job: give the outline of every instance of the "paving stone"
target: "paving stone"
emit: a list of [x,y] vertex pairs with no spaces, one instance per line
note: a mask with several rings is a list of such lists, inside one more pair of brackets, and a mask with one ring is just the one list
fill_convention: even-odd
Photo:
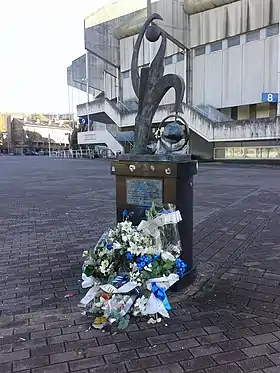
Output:
[[267,357],[275,364],[278,365],[280,365],[280,353],[274,353],[276,354],[272,354]]
[[147,372],[150,373],[180,373],[184,372],[181,366],[177,363],[172,363],[174,364],[163,365],[159,366],[159,367],[147,369]]
[[145,339],[137,339],[139,340],[131,341],[126,341],[118,343],[117,344],[119,351],[124,351],[131,350],[143,347],[148,347],[150,346],[149,342]]
[[56,353],[55,353],[50,356],[50,360],[51,364],[55,364],[64,362],[68,362],[73,360],[77,360],[82,358],[84,357],[82,353],[81,352],[71,351],[66,351],[68,352]]
[[160,355],[158,355],[159,360],[163,363],[161,364],[167,364],[175,362],[179,362],[183,360],[192,359],[192,355],[186,350],[183,350],[179,351],[174,351],[169,353],[165,353]]
[[[65,363],[61,364],[58,364],[50,365],[39,368],[32,369],[32,373],[68,373],[69,371],[68,365]],[[87,373],[84,371],[78,371],[80,372],[75,372],[77,373],[81,372],[82,373]]]
[[228,338],[222,333],[216,333],[218,334],[213,334],[208,336],[196,337],[196,338],[200,344],[204,345],[209,344],[221,342],[228,341]]
[[252,345],[245,339],[235,339],[237,340],[233,340],[224,342],[220,342],[219,344],[220,346],[225,352],[228,351],[245,348],[245,347],[249,347]]
[[206,331],[201,328],[196,328],[198,329],[193,329],[181,332],[176,333],[177,336],[181,339],[183,339],[197,337],[201,336],[206,335]]
[[101,366],[94,368],[89,369],[89,372],[92,373],[122,373],[127,372],[124,362],[119,364],[112,364]]
[[275,350],[271,347],[269,345],[265,344],[266,345],[260,345],[243,349],[242,351],[250,358],[260,356],[272,354],[274,351]]
[[242,369],[241,370],[239,366],[234,363],[230,364],[226,364],[218,367],[206,369],[206,373],[244,373]]
[[209,367],[216,366],[218,366],[217,365],[213,359],[209,356],[203,356],[198,358],[197,358],[180,362],[180,364],[186,372],[190,372],[204,369]]
[[199,342],[195,339],[193,338],[189,338],[191,339],[185,339],[167,343],[167,345],[171,351],[177,351],[181,349],[188,349],[192,347],[196,347],[199,346]]
[[[105,355],[104,358],[107,364],[114,364],[132,360],[134,359],[138,359],[139,357],[144,357],[144,356],[138,355],[135,350],[130,350],[128,351],[127,351],[109,354]],[[147,355],[150,356],[152,355]]]
[[205,356],[208,355],[208,356],[222,352],[222,349],[217,345],[208,345],[199,347],[191,348],[190,350],[191,354],[195,357]]
[[258,357],[252,358],[238,362],[238,364],[245,372],[249,372],[253,370],[267,368],[273,366],[273,364],[267,357],[261,356],[262,357]]
[[136,360],[132,360],[128,362],[125,363],[126,366],[128,371],[130,372],[135,371],[141,369],[146,369],[158,366],[160,365],[160,362],[157,357],[152,356],[152,357],[141,358]]
[[92,368],[99,367],[104,365],[104,360],[102,356],[98,356],[96,357],[92,357],[85,359],[78,360],[72,361],[69,364],[70,370],[73,371],[81,370],[86,369]]
[[263,370],[264,373],[276,373],[280,372],[280,365],[277,366],[269,368]]
[[13,363],[13,371],[16,372],[26,369],[33,369],[38,367],[47,366],[49,365],[49,358],[46,356],[39,356],[41,357],[36,357],[28,359],[15,361]]
[[140,348],[136,350],[139,356],[142,357],[156,355],[158,355],[171,352],[170,351],[170,350],[166,344],[158,344],[160,345],[141,348]]
[[157,345],[163,343],[165,343],[178,340],[178,336],[173,333],[171,333],[167,335],[162,335],[154,337],[152,337],[148,338],[149,343],[152,345]]
[[0,364],[0,372],[3,373],[11,373],[12,371],[12,363],[6,363],[4,364]]
[[270,343],[278,341],[277,337],[271,333],[266,333],[268,334],[264,334],[253,336],[249,336],[247,337],[248,341],[254,345],[260,345],[266,343]]

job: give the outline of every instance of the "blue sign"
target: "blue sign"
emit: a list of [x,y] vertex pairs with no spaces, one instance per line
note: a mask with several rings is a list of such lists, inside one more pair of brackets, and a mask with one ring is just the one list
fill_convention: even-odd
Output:
[[274,103],[278,103],[278,93],[262,93],[262,102]]
[[88,118],[79,118],[79,124],[85,125],[88,124]]

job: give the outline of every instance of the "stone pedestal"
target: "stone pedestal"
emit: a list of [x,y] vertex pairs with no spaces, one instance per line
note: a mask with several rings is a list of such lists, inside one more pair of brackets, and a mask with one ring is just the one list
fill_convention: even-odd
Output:
[[178,225],[182,248],[182,253],[181,257],[188,266],[188,270],[183,279],[176,284],[176,290],[180,290],[193,281],[195,274],[195,266],[193,260],[193,177],[197,172],[198,168],[197,161],[192,161],[186,156],[180,156],[166,155],[162,156],[146,155],[121,155],[119,159],[111,163],[111,173],[116,176],[116,198],[117,222],[123,221],[122,211],[125,209],[133,214],[131,218],[133,225],[138,225],[145,217],[145,212],[151,205],[153,201],[157,204],[174,204],[181,213],[183,219]]

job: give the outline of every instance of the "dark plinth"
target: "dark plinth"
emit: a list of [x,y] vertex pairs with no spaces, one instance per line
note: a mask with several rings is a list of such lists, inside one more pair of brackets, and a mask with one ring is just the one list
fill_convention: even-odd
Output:
[[195,267],[193,259],[193,177],[197,172],[198,166],[197,161],[191,161],[188,156],[172,155],[154,156],[156,155],[129,155],[120,156],[116,161],[111,162],[111,173],[116,176],[116,198],[117,220],[119,222],[123,220],[122,212],[125,209],[129,211],[133,225],[138,225],[141,220],[145,218],[145,211],[149,208],[152,201],[162,202],[164,204],[174,204],[181,213],[183,219],[178,225],[182,248],[182,253],[181,257],[188,265],[188,271],[182,280],[178,282],[173,290],[177,291],[182,289],[193,281],[195,277]]

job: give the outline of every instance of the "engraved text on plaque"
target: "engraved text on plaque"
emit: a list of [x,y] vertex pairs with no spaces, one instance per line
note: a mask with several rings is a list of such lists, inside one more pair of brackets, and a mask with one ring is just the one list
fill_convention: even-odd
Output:
[[140,179],[132,178],[126,178],[126,200],[127,204],[131,205],[146,206],[150,206],[153,202],[158,206],[162,205],[163,201],[163,191],[162,180],[158,179],[150,179],[138,178]]

